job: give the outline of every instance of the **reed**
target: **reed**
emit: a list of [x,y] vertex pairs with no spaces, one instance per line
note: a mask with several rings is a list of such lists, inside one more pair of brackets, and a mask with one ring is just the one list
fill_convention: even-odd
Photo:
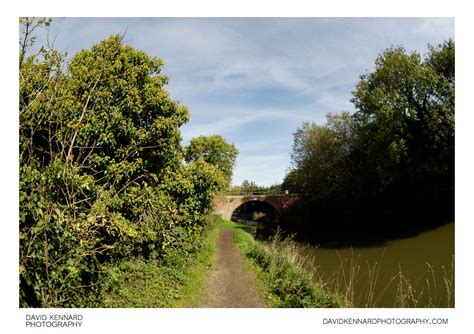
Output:
[[[336,269],[329,275],[321,274],[320,265],[314,262],[304,264],[307,269],[312,269],[320,285],[330,292],[339,296],[345,305],[365,308],[381,307],[381,300],[388,294],[393,295],[393,303],[389,307],[407,308],[422,307],[431,307],[435,308],[446,307],[454,307],[454,258],[449,268],[442,266],[439,270],[429,263],[426,263],[426,273],[422,284],[415,284],[399,263],[398,272],[386,281],[380,280],[380,275],[383,265],[384,250],[380,260],[372,264],[367,261],[365,262],[366,270],[361,270],[360,254],[355,255],[352,249],[350,257],[343,257],[337,252],[339,263]],[[438,293],[442,287],[444,294]]]
[[235,239],[241,251],[253,264],[256,270],[257,278],[260,282],[265,296],[267,300],[272,307],[297,308],[305,307],[318,308],[322,307],[327,308],[346,306],[337,297],[327,292],[324,288],[319,285],[312,272],[304,269],[305,263],[309,260],[301,251],[300,246],[290,238],[281,238],[279,230],[274,237],[267,242],[261,242],[257,241],[241,229],[235,228]]
[[[350,256],[343,257],[337,250],[338,264],[332,273],[321,270],[321,266],[315,258],[307,256],[309,247],[295,241],[293,236],[283,237],[278,229],[276,234],[266,242],[262,243],[258,242],[254,243],[247,255],[257,261],[271,279],[270,280],[281,284],[281,275],[287,276],[288,268],[300,272],[295,277],[299,279],[304,276],[306,281],[313,281],[318,290],[337,297],[342,307],[362,307],[366,308],[385,307],[411,308],[416,307],[454,307],[454,256],[450,266],[437,268],[429,263],[426,263],[426,272],[423,278],[412,279],[399,263],[398,270],[388,279],[381,278],[384,267],[386,249],[384,249],[379,259],[372,263],[366,261],[362,263],[361,254],[356,254],[352,248]],[[387,298],[393,300],[387,306]],[[295,307],[286,304],[282,307]]]

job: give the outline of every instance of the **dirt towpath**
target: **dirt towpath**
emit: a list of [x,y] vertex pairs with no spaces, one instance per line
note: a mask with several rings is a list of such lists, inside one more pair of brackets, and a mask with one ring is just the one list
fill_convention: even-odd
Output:
[[257,308],[266,307],[261,293],[256,284],[255,276],[246,269],[245,263],[234,242],[232,230],[226,229],[221,229],[217,242],[216,252],[217,254],[217,260],[210,279],[207,285],[206,293],[199,307],[210,308]]

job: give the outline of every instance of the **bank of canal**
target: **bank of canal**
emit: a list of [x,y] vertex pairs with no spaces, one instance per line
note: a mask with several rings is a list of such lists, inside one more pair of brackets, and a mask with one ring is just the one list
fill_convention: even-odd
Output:
[[[342,296],[345,303],[357,307],[454,307],[454,223],[450,223],[406,237],[387,240],[362,246],[330,246],[324,243],[321,245],[314,243],[298,241],[298,237],[293,241],[298,245],[300,257],[304,258],[305,268],[316,276],[325,286],[328,290]],[[247,221],[248,224],[255,225],[268,237],[268,225]]]
[[306,267],[325,282],[330,290],[343,294],[354,307],[454,307],[454,222],[418,234],[414,236],[386,241],[372,246],[331,248],[304,243],[300,243],[302,255],[306,257]]

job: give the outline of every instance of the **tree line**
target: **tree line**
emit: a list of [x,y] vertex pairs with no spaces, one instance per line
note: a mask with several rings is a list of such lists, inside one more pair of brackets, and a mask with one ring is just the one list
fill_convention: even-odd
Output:
[[[165,88],[169,78],[161,73],[165,63],[160,59],[123,43],[122,36],[116,35],[79,52],[70,58],[48,45],[42,46],[36,54],[28,54],[38,30],[50,25],[51,19],[20,18],[19,92],[19,195],[20,307],[83,307],[100,305],[100,299],[109,279],[107,267],[123,260],[136,257],[159,261],[171,254],[191,254],[198,249],[214,195],[229,185],[237,149],[219,136],[197,138],[187,147],[182,147],[180,127],[189,120],[190,115],[186,107],[171,99]],[[215,161],[212,149],[217,142],[219,150],[226,150],[230,154]]]
[[246,179],[239,185],[235,185],[231,186],[228,193],[232,195],[233,194],[239,195],[252,194],[278,194],[282,192],[281,185],[277,183],[269,186],[259,185],[254,181],[250,181]]
[[[448,40],[437,46],[429,46],[429,51],[423,56],[416,52],[409,53],[402,47],[392,47],[382,52],[375,61],[375,69],[370,73],[363,74],[352,93],[353,113],[328,114],[326,123],[322,125],[309,122],[304,123],[295,131],[292,155],[292,168],[285,178],[282,188],[301,193],[304,210],[312,215],[340,223],[355,230],[365,226],[387,229],[403,225],[428,225],[435,220],[454,219],[454,171],[455,99],[455,41]],[[331,228],[339,228],[336,222]]]

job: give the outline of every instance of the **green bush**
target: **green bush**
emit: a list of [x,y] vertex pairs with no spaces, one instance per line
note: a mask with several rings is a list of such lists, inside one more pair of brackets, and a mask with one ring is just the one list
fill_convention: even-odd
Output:
[[[121,36],[112,36],[87,50],[82,50],[67,61],[65,56],[56,51],[41,48],[39,55],[28,55],[24,47],[20,51],[20,130],[20,273],[20,306],[25,307],[75,307],[98,306],[110,279],[109,265],[136,258],[153,261],[166,258],[167,254],[185,254],[196,251],[205,223],[205,216],[210,209],[213,196],[224,185],[224,176],[216,167],[200,160],[184,165],[180,127],[188,121],[189,114],[186,108],[170,98],[164,87],[169,79],[161,73],[164,61],[123,44]],[[32,45],[32,30],[50,21],[21,18],[24,46]]]
[[218,235],[218,230],[214,228],[213,219],[205,218],[208,222],[201,237],[195,242],[193,252],[182,249],[169,250],[161,259],[152,259],[144,260],[140,258],[127,259],[121,262],[108,264],[106,270],[109,277],[100,307],[192,307],[197,305],[202,295],[205,280],[210,274],[214,259],[215,245]]

